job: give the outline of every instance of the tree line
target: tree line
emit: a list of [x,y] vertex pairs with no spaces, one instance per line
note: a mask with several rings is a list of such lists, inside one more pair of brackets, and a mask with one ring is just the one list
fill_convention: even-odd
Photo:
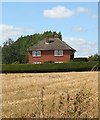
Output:
[[3,43],[2,52],[2,64],[13,64],[11,63],[17,64],[15,63],[23,64],[28,63],[29,59],[28,61],[28,53],[27,49],[31,46],[32,46],[45,38],[48,33],[49,37],[53,38],[56,33],[61,41],[62,39],[62,37],[61,32],[57,33],[56,31],[51,32],[53,31],[47,31],[42,34],[38,34],[38,33],[32,35],[22,36],[18,38],[15,42],[10,38],[5,42]]
[[[48,33],[49,37],[53,38],[56,33],[61,41],[62,39],[62,37],[61,32],[57,33],[56,31],[51,32],[53,31],[47,31],[42,34],[38,34],[38,33],[32,35],[22,36],[18,38],[15,42],[11,39],[10,38],[5,42],[3,43],[3,47],[0,46],[0,51],[2,48],[2,64],[18,64],[16,63],[23,64],[28,63],[29,60],[28,53],[27,49],[31,46],[32,46],[45,38]],[[87,58],[88,61],[96,61],[100,60],[100,56],[97,54],[93,55],[92,55]]]

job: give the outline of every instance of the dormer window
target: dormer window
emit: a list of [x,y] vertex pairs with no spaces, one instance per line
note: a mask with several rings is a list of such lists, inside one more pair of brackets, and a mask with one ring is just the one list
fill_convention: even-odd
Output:
[[63,50],[55,50],[54,52],[54,56],[63,56]]
[[33,57],[37,57],[41,56],[41,51],[32,51],[32,55]]

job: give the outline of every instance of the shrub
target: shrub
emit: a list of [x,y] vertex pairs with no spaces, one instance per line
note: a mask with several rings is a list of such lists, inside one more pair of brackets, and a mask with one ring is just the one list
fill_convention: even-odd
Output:
[[74,57],[73,62],[87,62],[89,60],[87,58],[83,58],[79,57],[81,58],[75,58]]
[[[53,63],[37,64],[3,64],[2,67],[2,72],[5,73],[25,73],[23,72],[27,73],[32,72],[30,73],[41,72],[63,72],[78,71],[89,71],[98,63],[96,62],[70,62],[66,63],[58,63],[60,64]],[[97,65],[96,67],[98,67]]]

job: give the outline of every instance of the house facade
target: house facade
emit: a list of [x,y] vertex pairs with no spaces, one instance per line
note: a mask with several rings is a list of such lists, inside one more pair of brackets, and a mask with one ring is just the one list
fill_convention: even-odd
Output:
[[54,38],[49,38],[48,34],[45,39],[36,44],[28,49],[29,55],[29,63],[32,64],[40,64],[48,61],[52,61],[56,63],[63,63],[67,62],[72,58],[74,57],[74,54],[76,50],[71,47],[63,41],[58,38],[58,35],[55,35]]

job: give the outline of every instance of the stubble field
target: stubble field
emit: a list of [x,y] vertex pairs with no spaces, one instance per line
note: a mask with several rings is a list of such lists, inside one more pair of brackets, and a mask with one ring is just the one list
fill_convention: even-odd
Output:
[[2,118],[34,118],[32,117],[39,118],[78,118],[97,118],[98,116],[98,72],[61,72],[57,73],[27,73],[7,74],[2,74]]

